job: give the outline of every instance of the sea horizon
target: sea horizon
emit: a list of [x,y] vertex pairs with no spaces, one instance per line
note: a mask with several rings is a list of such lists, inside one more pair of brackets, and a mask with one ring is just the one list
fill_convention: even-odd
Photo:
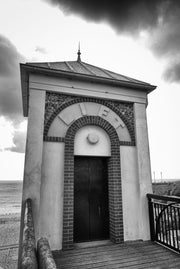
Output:
[[[23,180],[19,179],[18,181],[17,179],[11,180],[7,179],[9,180],[4,179],[3,181],[1,178],[0,183],[0,215],[14,214],[18,213],[19,215],[21,211],[22,193]],[[176,182],[180,181],[180,179],[178,178],[172,178],[168,179],[153,179],[152,181],[153,185],[155,183],[161,184],[159,183],[169,183]]]
[[[162,182],[167,182],[180,181],[180,178],[162,178],[164,179],[159,178],[153,179],[152,177],[152,183],[160,182],[164,183]],[[12,182],[12,183],[16,182],[23,183],[23,179],[0,179],[0,183],[4,183],[8,182],[8,183]]]
[[23,181],[19,180],[0,180],[0,215],[14,214],[18,213],[18,215],[21,211],[22,192],[22,185]]
[[0,182],[8,182],[6,181],[11,182],[18,181],[23,182],[23,180],[21,179],[0,179]]

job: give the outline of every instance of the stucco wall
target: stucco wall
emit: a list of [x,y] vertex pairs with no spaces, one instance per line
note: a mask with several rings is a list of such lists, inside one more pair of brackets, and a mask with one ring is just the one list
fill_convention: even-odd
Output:
[[[28,129],[24,184],[23,191],[23,200],[29,197],[33,199],[34,207],[35,223],[36,235],[38,235],[38,230],[40,226],[39,236],[47,236],[52,249],[61,249],[62,245],[63,199],[64,181],[64,143],[47,142],[43,142],[44,109],[45,103],[45,90],[86,96],[91,96],[108,100],[114,100],[135,102],[134,107],[136,142],[136,147],[132,146],[120,146],[121,173],[123,206],[124,240],[149,239],[149,225],[146,193],[152,191],[151,182],[150,162],[148,140],[146,112],[146,93],[136,90],[92,84],[84,82],[72,81],[65,79],[60,79],[34,75],[30,75],[30,88]],[[51,135],[59,136],[60,131],[64,130],[64,136],[69,125],[65,124],[65,129],[59,127],[61,122],[57,117],[54,122],[53,129]],[[82,133],[75,138],[75,151],[80,143],[78,140]],[[98,106],[87,103],[86,106],[87,111],[92,107],[93,109]],[[110,154],[106,152],[104,156]],[[83,155],[82,150],[79,154]],[[126,135],[124,137],[129,140]]]
[[139,187],[138,173],[137,154],[136,147],[121,146],[120,148],[121,170],[122,190],[123,208],[123,212],[124,234],[124,240],[137,240],[140,238],[139,229],[139,194],[140,196]]
[[[42,176],[41,189],[40,219],[40,236],[44,236],[48,237],[52,249],[61,249],[62,245],[62,231],[63,209],[63,199],[64,177],[63,173],[64,171],[64,143],[44,142],[43,151]],[[139,202],[140,195],[138,175],[137,152],[136,147],[120,146],[121,169],[123,206],[124,237],[124,240],[136,240],[141,239],[141,234],[139,231]]]
[[58,92],[63,93],[80,95],[85,96],[97,97],[110,100],[111,99],[122,101],[136,102],[143,103],[147,103],[147,93],[144,91],[136,89],[129,89],[124,87],[107,85],[103,84],[85,82],[85,81],[72,80],[64,78],[53,77],[36,74],[30,74],[29,79],[29,83],[30,87],[34,89],[47,91]]
[[145,104],[141,104],[135,103],[134,106],[135,120],[136,142],[137,154],[138,172],[139,186],[140,190],[139,197],[139,219],[140,233],[141,239],[146,240],[150,240],[149,221],[148,203],[146,195],[148,193],[152,193],[152,187],[150,158],[149,145],[148,134],[147,121],[146,112],[146,108]]
[[[44,142],[42,170],[41,195],[40,214],[40,236],[47,236],[51,245],[52,249],[61,249],[62,245],[62,231],[63,209],[63,188],[64,178],[63,174],[64,170],[64,143]],[[139,220],[141,219],[139,206],[140,200],[140,191],[138,174],[137,151],[136,147],[120,146],[121,171],[123,207],[124,237],[124,240],[137,240],[143,237]]]
[[62,249],[62,236],[63,214],[63,201],[64,179],[64,143],[44,142],[43,147],[42,177],[41,182],[41,192],[40,215],[40,236],[44,236],[48,238],[50,245],[52,249]]
[[[88,125],[78,130],[78,131],[75,136],[74,147],[74,155],[97,156],[111,156],[111,145],[109,137],[105,131],[101,128],[97,126],[89,125]],[[95,144],[89,141],[89,137],[90,135],[90,139],[94,139]]]
[[[25,161],[24,174],[23,187],[22,206],[27,198],[31,198],[33,202],[32,206],[33,208],[33,213],[35,229],[36,237],[38,237],[39,221],[39,212],[40,196],[41,174],[42,155],[43,145],[43,139],[44,119],[45,97],[45,91],[39,91],[30,89],[29,102],[29,113],[27,134],[26,149]],[[23,219],[23,216],[20,217]]]

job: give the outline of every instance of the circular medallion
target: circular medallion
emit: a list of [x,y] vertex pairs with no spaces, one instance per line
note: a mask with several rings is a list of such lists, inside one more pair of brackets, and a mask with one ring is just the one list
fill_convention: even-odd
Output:
[[94,144],[98,143],[99,139],[98,135],[93,133],[89,133],[87,137],[87,139],[90,144]]

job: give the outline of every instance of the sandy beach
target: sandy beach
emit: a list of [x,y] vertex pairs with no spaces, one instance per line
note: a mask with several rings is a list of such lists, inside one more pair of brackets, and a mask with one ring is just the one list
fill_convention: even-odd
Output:
[[17,245],[16,247],[12,247],[12,245],[18,244],[19,240],[20,220],[20,213],[14,213],[12,214],[0,215],[0,269],[13,269],[17,268],[17,264],[18,250]]

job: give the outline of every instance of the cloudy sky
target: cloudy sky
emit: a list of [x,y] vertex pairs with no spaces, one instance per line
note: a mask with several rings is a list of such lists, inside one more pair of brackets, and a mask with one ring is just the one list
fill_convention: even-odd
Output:
[[55,61],[76,60],[77,56],[78,42],[81,43],[81,55],[82,61],[108,69],[112,71],[145,81],[157,86],[156,90],[149,95],[149,104],[147,110],[151,159],[152,173],[153,178],[180,178],[180,104],[180,0],[150,0],[118,1],[56,0],[0,0],[0,158],[1,164],[0,179],[23,179],[24,156],[27,121],[22,115],[21,88],[20,84],[19,63],[24,63],[28,61]]

